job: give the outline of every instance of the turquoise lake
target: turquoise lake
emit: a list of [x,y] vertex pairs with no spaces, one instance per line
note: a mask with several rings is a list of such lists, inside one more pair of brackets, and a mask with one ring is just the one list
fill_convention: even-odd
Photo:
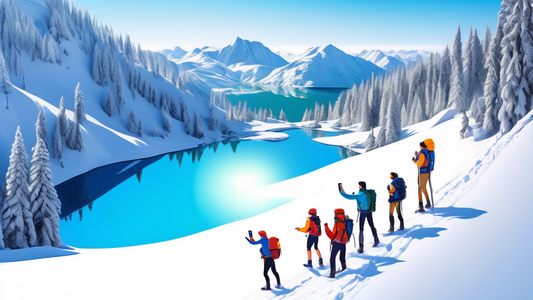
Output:
[[[68,221],[61,220],[60,229],[61,237],[66,244],[82,248],[105,248],[131,246],[159,242],[183,237],[235,221],[254,216],[283,204],[293,199],[274,199],[258,204],[253,201],[254,195],[246,192],[251,187],[264,186],[305,174],[355,154],[343,148],[325,145],[312,141],[312,137],[337,135],[311,130],[288,130],[289,139],[278,142],[248,141],[226,144],[220,143],[199,149],[130,162],[125,162],[97,169],[58,186],[58,192],[68,214],[74,211]],[[76,209],[94,200],[91,210],[84,206],[82,221]],[[141,169],[142,173],[140,183],[135,175]]]
[[253,112],[255,108],[258,112],[260,108],[268,108],[272,109],[273,115],[278,118],[282,108],[287,116],[288,121],[293,122],[297,122],[301,121],[306,109],[315,109],[315,103],[324,104],[327,113],[329,102],[333,106],[341,93],[346,89],[331,88],[327,89],[323,88],[315,88],[311,89],[305,88],[277,88],[266,91],[265,88],[243,86],[233,94],[228,95],[228,98],[235,107],[239,102],[243,103],[247,101],[247,105]]

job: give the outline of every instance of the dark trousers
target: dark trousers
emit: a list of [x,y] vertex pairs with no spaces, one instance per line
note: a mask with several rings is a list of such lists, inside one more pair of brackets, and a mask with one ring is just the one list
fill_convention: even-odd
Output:
[[365,219],[367,219],[374,237],[376,240],[377,235],[377,231],[375,227],[374,226],[372,212],[368,211],[361,211],[359,222],[359,228],[360,232],[359,233],[359,243],[360,245],[364,243],[364,235],[363,235]]
[[276,270],[275,263],[274,259],[270,258],[266,258],[264,261],[264,273],[263,273],[266,280],[266,283],[267,287],[270,287],[270,280],[268,275],[268,271],[272,268],[272,272],[276,278],[277,282],[277,285],[280,285],[280,278],[278,273]]
[[346,254],[346,245],[344,244],[333,241],[332,244],[332,249],[330,258],[330,262],[331,270],[330,272],[332,276],[334,276],[336,272],[336,264],[335,262],[338,252],[340,252],[340,260],[342,268],[345,269],[346,267],[346,258],[345,260]]

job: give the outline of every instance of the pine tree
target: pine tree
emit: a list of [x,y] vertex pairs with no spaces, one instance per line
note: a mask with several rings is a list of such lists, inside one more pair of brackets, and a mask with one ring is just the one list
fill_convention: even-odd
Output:
[[388,104],[387,114],[385,128],[386,126],[386,132],[385,143],[390,144],[395,142],[399,140],[402,132],[401,121],[401,111],[399,103],[396,99],[392,99]]
[[69,123],[66,116],[66,110],[65,106],[64,99],[65,98],[61,97],[60,102],[60,104],[58,116],[58,122],[57,120],[60,130],[60,132],[63,142],[66,142],[68,138],[69,128]]
[[460,131],[460,135],[462,139],[464,139],[468,137],[468,132],[469,120],[466,114],[466,112],[463,112],[462,122],[462,126]]
[[79,81],[78,83],[75,92],[74,112],[75,114],[75,121],[79,123],[79,124],[83,123],[86,119],[85,109],[84,102],[84,98],[81,89]]
[[162,109],[161,112],[161,113],[163,120],[163,124],[164,130],[170,133],[172,129],[172,121],[170,116],[166,110]]
[[31,212],[33,216],[33,221],[37,237],[37,245],[44,246],[61,247],[61,240],[59,234],[59,215],[61,208],[61,203],[59,199],[55,188],[52,181],[52,176],[49,164],[49,154],[46,146],[43,140],[39,138],[35,147],[32,160],[30,185],[29,189],[30,193]]
[[[503,103],[498,114],[498,119],[500,122],[500,130],[504,133],[509,132],[514,125],[527,113],[527,106],[529,90],[529,84],[526,77],[523,72],[525,67],[528,66],[523,60],[525,53],[532,51],[531,47],[530,32],[522,33],[524,30],[529,32],[531,24],[531,9],[529,4],[519,0],[516,3],[503,28],[503,38],[501,42],[502,49],[501,51],[502,55],[500,77],[501,96]],[[523,19],[529,15],[529,19]]]
[[200,115],[196,112],[195,111],[194,117],[194,121],[193,136],[198,137],[196,138],[202,139],[204,138],[204,134],[203,127]]
[[47,141],[48,137],[46,118],[43,109],[43,108],[39,107],[39,112],[36,124],[35,123],[36,131],[36,140],[42,139],[48,149]]
[[11,84],[6,64],[1,49],[0,50],[0,88],[2,91],[6,96],[6,109],[9,109],[8,94],[11,93]]
[[466,100],[464,88],[463,83],[463,70],[462,53],[462,49],[460,25],[457,30],[453,47],[452,64],[450,99],[449,101],[455,110],[462,112],[466,111],[469,108],[466,104]]
[[134,110],[131,110],[128,116],[126,124],[126,129],[130,132],[138,135],[141,137],[143,136],[142,131],[143,133],[143,126],[141,118],[136,113]]
[[283,121],[287,122],[287,119],[284,111],[282,110],[284,109],[281,109],[279,118],[282,122]]
[[6,177],[6,196],[2,204],[1,210],[2,225],[5,247],[12,249],[17,249],[31,247],[37,245],[37,238],[33,221],[33,217],[30,210],[30,194],[28,184],[28,157],[25,150],[23,137],[18,126],[11,152],[9,168]]
[[63,139],[61,135],[61,131],[60,118],[57,118],[56,125],[56,127],[53,140],[51,152],[52,153],[52,157],[57,158],[61,163],[63,152]]
[[187,135],[193,135],[193,124],[191,124],[191,121],[187,106],[185,105],[182,110],[183,112],[183,116],[184,130]]
[[[209,124],[208,126],[209,130],[214,131],[218,128],[218,120],[215,113],[213,104],[210,104],[210,115]],[[261,108],[260,110],[260,116],[261,114]],[[259,118],[262,119],[262,118],[263,117]]]
[[102,103],[102,108],[107,115],[111,117],[112,117],[117,113],[116,108],[117,106],[115,98],[115,94],[113,90],[111,90],[106,97]]
[[373,127],[370,131],[370,133],[365,143],[366,145],[366,151],[370,151],[376,149],[377,147],[375,140],[375,137],[373,133]]
[[71,149],[81,151],[84,147],[84,142],[83,137],[81,131],[81,125],[77,119],[76,119],[71,130],[69,135],[69,139],[67,141],[67,146]]
[[93,53],[93,54],[92,77],[95,82],[96,83],[101,86],[103,86],[102,69],[101,71],[102,60],[100,51],[98,46],[96,45],[95,45]]

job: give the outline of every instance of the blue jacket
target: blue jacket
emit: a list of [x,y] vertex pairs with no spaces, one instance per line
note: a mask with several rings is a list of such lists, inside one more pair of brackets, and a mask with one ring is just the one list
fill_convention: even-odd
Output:
[[423,148],[418,154],[415,160],[417,163],[420,159],[420,155],[422,154],[424,155],[424,159],[428,162],[425,165],[420,167],[420,172],[421,174],[425,174],[430,173],[429,164],[430,159],[429,151],[427,148]]
[[365,211],[369,210],[370,205],[368,197],[361,189],[358,194],[355,194],[349,195],[345,193],[341,190],[339,190],[340,194],[345,198],[349,200],[355,200],[357,201],[358,209],[361,211]]
[[391,186],[393,186],[395,190],[393,194],[391,196],[389,192],[389,198],[388,202],[395,203],[400,201],[399,195],[397,190],[396,185],[395,186],[397,180],[401,178],[399,177],[395,178],[394,178],[391,183]]
[[252,242],[250,239],[246,238],[249,243],[253,245],[260,244],[261,244],[261,247],[260,251],[262,256],[267,257],[271,257],[269,246],[269,242],[268,238],[264,237],[261,237],[258,241]]

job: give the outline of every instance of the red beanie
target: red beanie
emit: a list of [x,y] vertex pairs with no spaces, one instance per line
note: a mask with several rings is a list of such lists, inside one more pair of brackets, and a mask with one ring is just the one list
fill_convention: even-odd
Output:
[[266,232],[262,230],[263,231],[260,231],[258,232],[259,236],[263,237],[267,237],[267,236]]

